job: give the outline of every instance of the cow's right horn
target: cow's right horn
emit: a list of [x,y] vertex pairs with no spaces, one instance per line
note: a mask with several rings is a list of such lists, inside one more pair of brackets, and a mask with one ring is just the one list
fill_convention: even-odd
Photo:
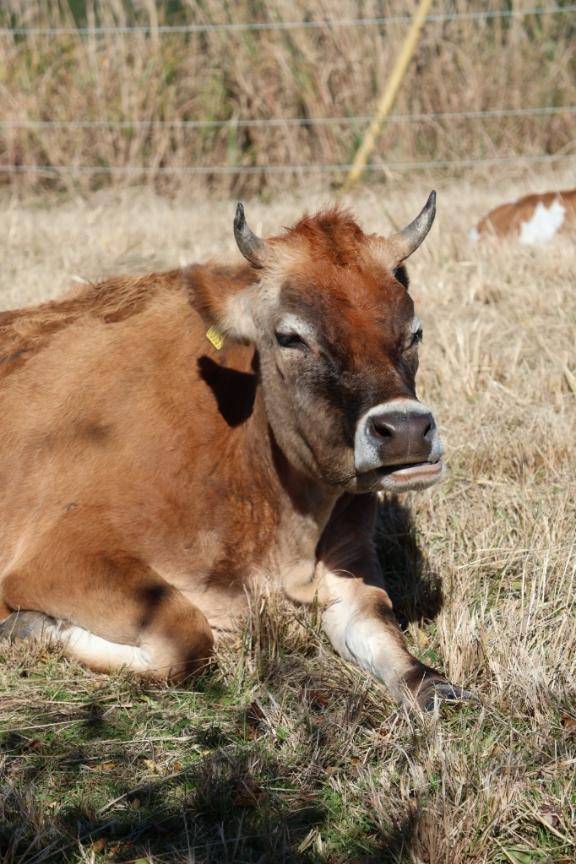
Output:
[[243,204],[238,202],[236,208],[234,220],[234,234],[239,250],[249,263],[258,268],[263,267],[267,256],[268,249],[266,242],[253,233],[246,222]]
[[427,201],[420,213],[411,223],[402,230],[388,238],[386,242],[398,264],[410,256],[423,242],[430,230],[434,221],[436,210],[436,192],[432,190]]

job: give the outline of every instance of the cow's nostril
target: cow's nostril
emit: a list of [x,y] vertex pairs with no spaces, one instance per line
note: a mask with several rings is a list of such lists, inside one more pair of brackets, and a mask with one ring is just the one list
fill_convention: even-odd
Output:
[[433,433],[434,429],[433,423],[429,423],[426,428],[424,432],[424,436],[423,437],[428,440],[432,433]]
[[395,433],[395,429],[393,425],[386,422],[381,418],[375,417],[370,419],[370,430],[373,436],[384,439],[393,437]]

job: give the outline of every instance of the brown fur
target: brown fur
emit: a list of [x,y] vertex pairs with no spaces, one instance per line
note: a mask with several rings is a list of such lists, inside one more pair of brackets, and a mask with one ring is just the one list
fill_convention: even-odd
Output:
[[[266,583],[308,603],[315,597],[340,616],[333,627],[347,627],[346,609],[353,608],[378,631],[384,666],[390,657],[390,670],[376,673],[398,690],[409,670],[417,678],[423,667],[409,655],[393,618],[373,546],[374,494],[356,487],[350,472],[349,427],[357,413],[381,400],[414,395],[415,353],[401,347],[414,309],[405,287],[369,255],[366,237],[348,214],[333,210],[303,220],[269,244],[278,253],[275,265],[261,275],[247,265],[209,265],[82,287],[59,301],[0,315],[0,592],[5,611],[34,610],[119,645],[144,646],[150,673],[177,676],[209,655],[214,633],[232,629],[247,610],[249,594]],[[276,349],[272,325],[279,308],[309,313],[334,355],[317,375]],[[229,326],[235,334],[218,353],[206,339],[207,325]],[[244,317],[258,332],[256,352],[240,325]],[[99,669],[106,664],[78,649],[75,654]],[[310,349],[310,364],[324,350],[319,342]]]

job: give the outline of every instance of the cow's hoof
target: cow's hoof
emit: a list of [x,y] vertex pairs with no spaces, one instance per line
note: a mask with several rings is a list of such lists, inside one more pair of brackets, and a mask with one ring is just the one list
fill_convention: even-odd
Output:
[[11,614],[0,623],[0,641],[7,641],[12,642],[18,640],[30,638],[40,638],[44,635],[48,635],[56,623],[54,619],[42,613],[33,611],[19,611]]
[[478,696],[471,691],[463,688],[459,685],[455,685],[447,681],[435,680],[419,692],[417,697],[420,707],[425,711],[432,711],[437,704],[446,703],[458,703],[467,701],[480,702]]

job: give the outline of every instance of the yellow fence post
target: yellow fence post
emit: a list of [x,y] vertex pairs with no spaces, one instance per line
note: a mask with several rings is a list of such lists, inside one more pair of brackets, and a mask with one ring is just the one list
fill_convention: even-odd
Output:
[[343,191],[347,191],[359,180],[363,173],[370,155],[375,145],[383,123],[392,107],[417,44],[419,34],[432,4],[432,0],[422,0],[412,20],[409,30],[386,87],[379,102],[375,115],[354,158],[353,162],[343,187]]

